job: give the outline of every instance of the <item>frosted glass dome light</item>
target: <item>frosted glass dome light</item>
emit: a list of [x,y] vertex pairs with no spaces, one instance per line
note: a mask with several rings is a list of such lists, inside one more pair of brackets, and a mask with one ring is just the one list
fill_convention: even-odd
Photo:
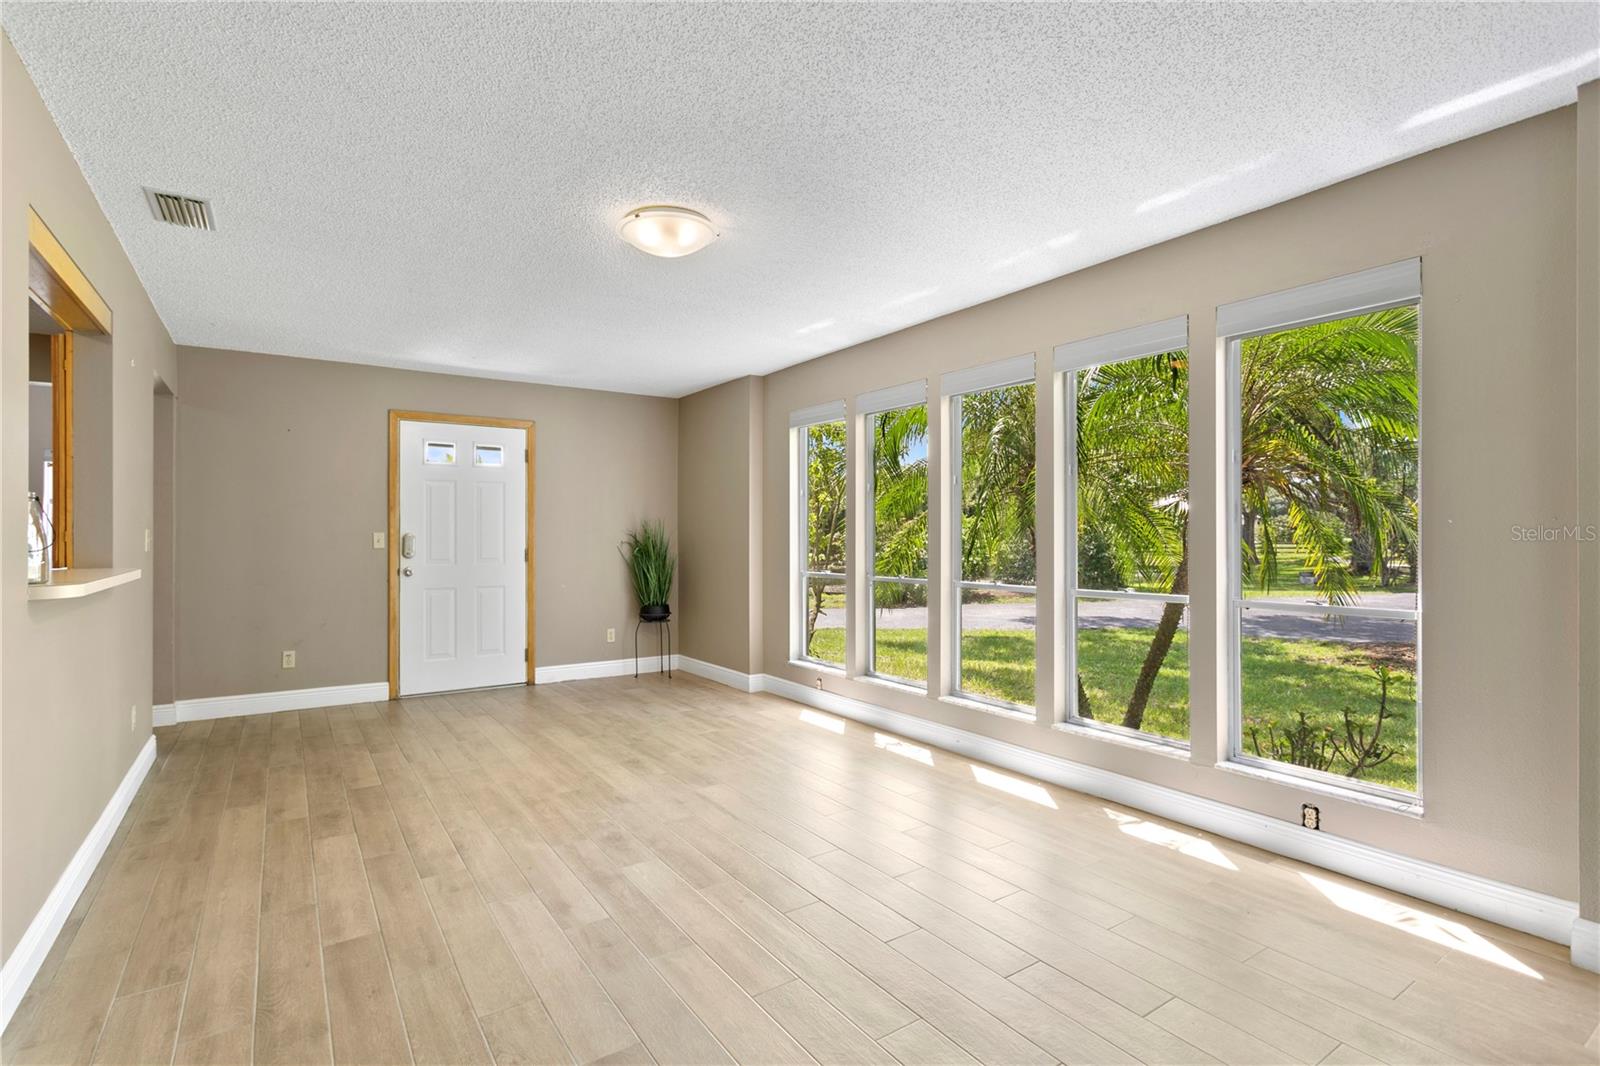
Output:
[[626,215],[619,226],[620,237],[639,250],[658,257],[675,258],[685,256],[701,250],[719,236],[708,217],[690,209],[676,206],[656,205],[637,208]]

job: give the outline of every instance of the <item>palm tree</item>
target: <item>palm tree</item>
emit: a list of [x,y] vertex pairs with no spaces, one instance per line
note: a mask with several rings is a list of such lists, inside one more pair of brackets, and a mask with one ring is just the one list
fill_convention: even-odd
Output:
[[[904,577],[927,576],[927,413],[925,404],[876,414],[869,421],[872,444],[874,488],[874,573]],[[899,602],[904,596],[905,586],[888,586],[883,592]]]

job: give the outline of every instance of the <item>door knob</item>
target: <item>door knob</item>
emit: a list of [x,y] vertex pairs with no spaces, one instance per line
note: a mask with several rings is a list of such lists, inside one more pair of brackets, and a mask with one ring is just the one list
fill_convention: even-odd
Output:
[[403,576],[408,577],[413,576],[413,570],[409,567],[404,567],[401,572]]

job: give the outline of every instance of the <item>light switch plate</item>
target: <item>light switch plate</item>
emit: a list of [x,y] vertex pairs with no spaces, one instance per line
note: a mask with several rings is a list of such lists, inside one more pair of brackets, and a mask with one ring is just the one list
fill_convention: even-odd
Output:
[[144,532],[144,549],[147,554],[152,550],[153,540],[152,530],[146,529]]
[[386,544],[386,534],[383,532],[374,532],[372,535],[372,545],[373,549],[378,550],[385,548]]

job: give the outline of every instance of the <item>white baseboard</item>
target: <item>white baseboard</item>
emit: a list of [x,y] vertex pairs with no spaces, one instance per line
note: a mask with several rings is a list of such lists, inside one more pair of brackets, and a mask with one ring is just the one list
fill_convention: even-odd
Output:
[[684,671],[746,693],[762,691],[762,679],[764,675],[755,675],[743,673],[712,663],[680,655],[677,659],[677,666]]
[[[1578,910],[1576,903],[1381,849],[1324,832],[1305,830],[1296,824],[931,721],[764,673],[756,679],[757,689],[1065,787],[1125,805],[1563,944],[1573,943]],[[1600,952],[1598,943],[1587,957],[1593,960]]]
[[0,1031],[8,1025],[17,1007],[49,952],[155,759],[158,745],[152,735],[142,748],[92,828],[77,850],[10,956],[0,968]]
[[389,700],[387,681],[195,699],[182,699],[173,704],[171,717],[163,721],[161,707],[153,709],[153,723],[159,725],[292,710],[301,710]]
[[176,706],[174,703],[152,705],[152,727],[176,725],[178,721]]
[[[557,683],[569,681],[632,675],[635,671],[635,660],[631,657],[619,659],[594,661],[548,666],[535,666],[535,684]],[[655,673],[660,669],[661,658],[653,654],[640,654],[637,665],[640,674]],[[676,669],[680,666],[680,657],[675,654],[669,657],[669,668]]]
[[1600,973],[1600,923],[1579,917],[1574,920],[1571,932],[1571,960],[1575,966],[1590,971]]

